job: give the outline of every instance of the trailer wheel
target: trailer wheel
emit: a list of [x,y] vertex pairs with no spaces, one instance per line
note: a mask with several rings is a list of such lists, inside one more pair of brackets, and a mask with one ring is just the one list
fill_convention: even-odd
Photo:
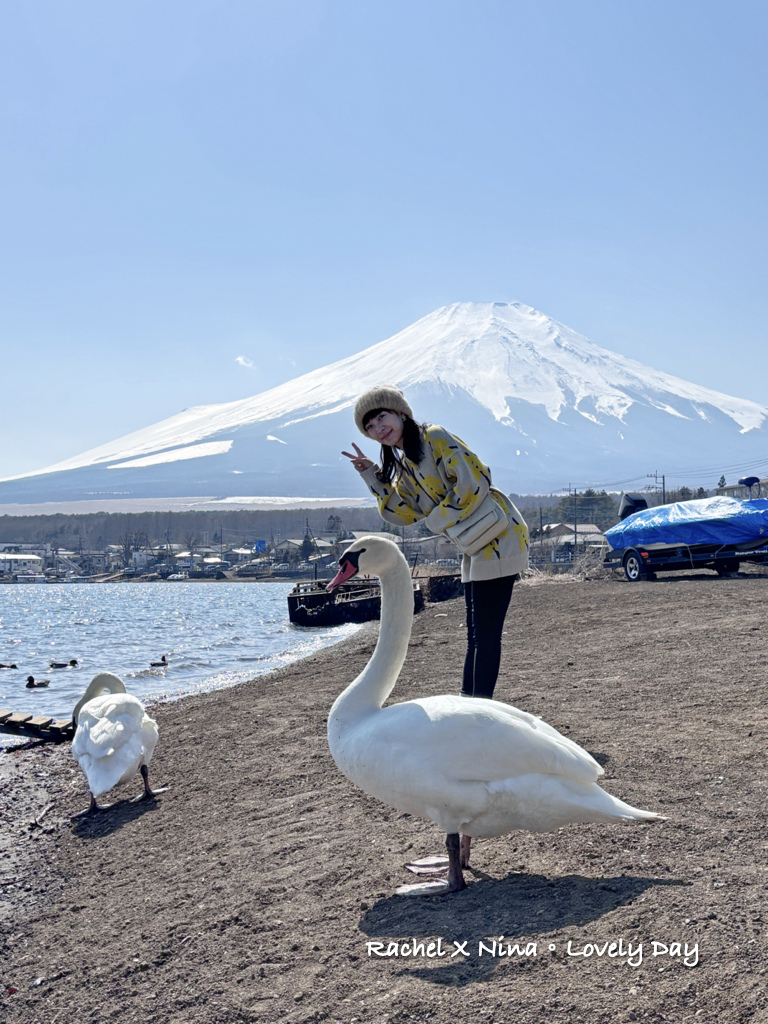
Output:
[[740,564],[738,560],[728,560],[716,566],[716,571],[718,575],[722,576],[724,575],[738,572]]
[[634,582],[643,578],[644,574],[642,561],[638,553],[633,548],[624,556],[623,565],[626,578],[629,582]]

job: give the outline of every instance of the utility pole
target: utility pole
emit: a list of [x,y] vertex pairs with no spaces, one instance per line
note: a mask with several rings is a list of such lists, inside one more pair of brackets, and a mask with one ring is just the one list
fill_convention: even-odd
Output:
[[[573,487],[573,508],[574,542],[574,554],[576,554],[578,542],[578,521],[577,488]],[[568,486],[569,496],[571,491],[571,486],[570,483]]]
[[540,526],[540,542],[541,556],[543,559],[543,517],[542,508],[540,504],[539,508]]
[[570,560],[573,561],[577,552],[578,540],[578,490],[576,486],[573,486],[569,483],[567,487],[568,494],[570,499],[572,493],[573,501],[572,507],[573,517],[573,530],[574,540]]
[[577,553],[578,541],[578,514],[577,491],[574,486],[574,553]]
[[[661,477],[662,505],[666,504],[665,474],[662,474]],[[657,470],[652,474],[647,474],[647,478],[653,478],[655,481],[657,491],[659,487],[659,475]]]

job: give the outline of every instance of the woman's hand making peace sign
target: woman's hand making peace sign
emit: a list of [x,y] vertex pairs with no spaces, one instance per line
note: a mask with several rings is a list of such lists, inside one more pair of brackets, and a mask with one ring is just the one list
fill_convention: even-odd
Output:
[[357,445],[353,442],[352,447],[354,448],[355,454],[350,453],[342,450],[342,454],[351,460],[353,466],[358,473],[362,473],[371,468],[374,464],[372,460],[368,459]]

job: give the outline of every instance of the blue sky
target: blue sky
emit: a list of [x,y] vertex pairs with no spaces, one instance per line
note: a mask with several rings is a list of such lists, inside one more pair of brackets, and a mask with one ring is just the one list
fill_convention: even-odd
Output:
[[0,85],[0,192],[3,232],[0,302],[5,385],[0,412],[0,477],[40,468],[192,406],[243,398],[380,341],[438,307],[456,301],[523,301],[614,351],[718,390],[766,403],[766,46],[768,6],[760,2],[578,0],[247,0],[93,0],[9,0],[0,9],[3,73]]

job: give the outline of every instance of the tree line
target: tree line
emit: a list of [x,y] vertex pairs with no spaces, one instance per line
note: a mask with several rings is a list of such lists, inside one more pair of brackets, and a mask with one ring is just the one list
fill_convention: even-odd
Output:
[[50,544],[54,547],[72,550],[103,550],[109,545],[129,544],[133,548],[141,541],[144,546],[160,546],[168,543],[184,544],[193,538],[195,544],[244,546],[258,539],[269,542],[305,536],[307,520],[313,533],[325,533],[331,513],[340,512],[347,530],[378,530],[381,522],[376,508],[352,508],[339,510],[327,509],[203,511],[127,513],[92,513],[85,515],[66,515],[0,516],[0,543]]
[[[129,558],[129,548],[161,546],[167,543],[183,543],[187,549],[203,544],[245,546],[258,539],[270,542],[305,537],[307,523],[315,535],[327,532],[331,519],[341,522],[334,512],[340,512],[347,530],[386,530],[375,507],[335,509],[256,510],[119,513],[92,513],[85,515],[66,515],[0,516],[0,543],[49,543],[55,547],[73,550],[102,550],[113,544],[120,544]],[[511,495],[532,531],[553,523],[594,523],[602,532],[618,521],[619,496],[589,488],[581,492],[564,495],[535,496]],[[706,497],[712,493],[703,487],[691,488],[684,486],[666,492],[667,503]],[[661,491],[643,491],[650,505],[661,504]],[[417,524],[407,532],[417,535],[427,529],[423,524]]]

